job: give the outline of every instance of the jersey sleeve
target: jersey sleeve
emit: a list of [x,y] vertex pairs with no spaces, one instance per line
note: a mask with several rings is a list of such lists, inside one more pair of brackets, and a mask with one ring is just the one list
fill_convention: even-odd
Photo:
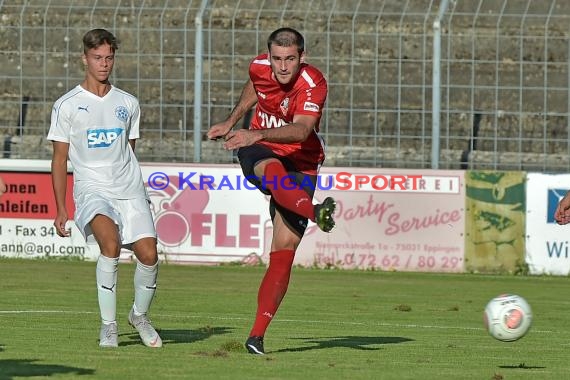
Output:
[[307,90],[300,94],[297,100],[296,114],[313,115],[319,117],[322,115],[324,105],[326,100],[327,94],[327,89],[326,84],[323,86],[318,86],[314,88]]
[[140,137],[140,107],[137,101],[133,105],[133,107],[132,114],[130,122],[129,134],[128,139],[130,140],[135,139],[139,139]]
[[267,76],[267,68],[271,65],[268,59],[268,55],[266,53],[260,55],[256,57],[250,62],[249,69],[249,77],[255,85],[259,79],[263,79],[265,74]]
[[68,111],[66,113],[65,103],[57,101],[52,109],[51,118],[51,122],[49,132],[48,130],[47,140],[68,143],[70,142],[70,137],[71,123]]

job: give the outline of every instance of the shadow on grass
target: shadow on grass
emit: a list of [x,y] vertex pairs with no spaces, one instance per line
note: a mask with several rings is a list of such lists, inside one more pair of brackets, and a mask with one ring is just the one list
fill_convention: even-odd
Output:
[[15,378],[30,377],[47,377],[62,374],[89,375],[93,375],[95,370],[60,365],[56,365],[36,363],[40,360],[32,359],[0,359],[0,380],[11,380]]
[[[207,326],[193,330],[187,329],[157,329],[164,345],[171,344],[175,344],[192,343],[206,339],[214,335],[221,335],[230,333],[234,328],[226,327],[216,327]],[[138,334],[134,329],[128,333],[119,334],[119,346],[125,346],[142,344],[142,343]],[[129,341],[124,341],[125,337]]]
[[544,369],[547,367],[543,366],[529,366],[523,363],[516,365],[503,365],[499,366],[499,368],[506,369]]
[[304,344],[314,344],[311,346],[307,346],[292,348],[277,350],[272,352],[299,352],[318,349],[339,348],[348,348],[362,350],[379,350],[379,347],[369,347],[371,346],[402,343],[414,340],[412,339],[401,337],[383,337],[361,336],[343,336],[345,337],[313,338],[293,338],[295,339],[304,340]]

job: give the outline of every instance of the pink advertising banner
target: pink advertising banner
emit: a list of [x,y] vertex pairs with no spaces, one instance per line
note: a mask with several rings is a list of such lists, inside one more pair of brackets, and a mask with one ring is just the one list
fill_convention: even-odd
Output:
[[337,201],[336,228],[329,234],[322,233],[315,225],[310,225],[296,255],[295,263],[303,266],[332,267],[346,269],[371,269],[405,271],[446,272],[462,272],[464,267],[465,198],[464,171],[406,170],[384,169],[330,168],[323,168],[320,173],[319,184],[315,197],[318,202],[330,195]]
[[[296,255],[295,264],[307,266],[409,271],[462,272],[464,267],[465,198],[464,171],[452,171],[338,168],[322,168],[317,184],[314,202],[319,202],[329,195],[336,199],[335,229],[327,234],[320,230],[311,222]],[[270,200],[249,183],[237,165],[166,165],[142,165],[143,173],[151,201],[158,237],[159,248],[164,260],[177,263],[214,264],[224,262],[267,263],[273,231],[268,209]]]

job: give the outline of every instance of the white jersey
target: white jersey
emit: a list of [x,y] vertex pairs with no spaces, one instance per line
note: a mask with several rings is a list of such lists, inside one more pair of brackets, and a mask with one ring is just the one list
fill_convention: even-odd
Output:
[[51,123],[47,138],[48,140],[69,143],[68,157],[73,167],[74,177],[74,196],[76,200],[82,195],[88,193],[97,193],[115,199],[148,198],[144,184],[140,167],[128,140],[139,138],[140,107],[137,98],[113,86],[105,96],[99,97],[78,85],[56,101],[51,114]]

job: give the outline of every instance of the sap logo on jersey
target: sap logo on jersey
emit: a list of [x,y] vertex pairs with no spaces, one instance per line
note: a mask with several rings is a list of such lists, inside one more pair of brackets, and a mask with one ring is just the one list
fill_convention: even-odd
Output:
[[88,148],[92,148],[109,147],[120,135],[124,130],[121,128],[111,128],[109,129],[92,129],[87,131]]

